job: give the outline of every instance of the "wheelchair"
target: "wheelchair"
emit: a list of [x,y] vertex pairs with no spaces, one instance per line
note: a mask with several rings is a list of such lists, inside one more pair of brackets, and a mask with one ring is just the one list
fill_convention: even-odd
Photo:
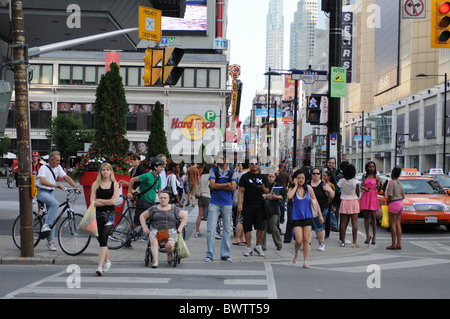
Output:
[[[151,239],[149,238],[146,249],[144,259],[145,267],[149,266],[150,262],[153,262],[153,256],[151,250]],[[178,247],[178,242],[175,242],[174,247],[172,253],[172,261],[173,267],[177,267],[177,264],[180,264],[181,260],[179,256]],[[178,228],[181,222],[181,221],[178,217],[177,219],[177,223],[176,227]],[[183,228],[183,233],[182,231],[183,240],[185,237],[185,228]],[[161,249],[161,245],[158,251],[162,252],[166,252]]]

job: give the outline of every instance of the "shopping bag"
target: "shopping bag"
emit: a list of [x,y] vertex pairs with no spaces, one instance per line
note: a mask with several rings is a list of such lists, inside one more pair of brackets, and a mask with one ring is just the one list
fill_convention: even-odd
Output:
[[187,246],[183,238],[182,233],[179,233],[178,236],[178,247],[179,257],[182,258],[186,258],[190,257],[191,254],[187,247]]
[[383,213],[382,217],[381,226],[385,228],[388,228],[389,226],[389,220],[388,205],[382,205],[382,213]]
[[115,206],[119,207],[123,205],[124,200],[120,195],[123,195],[123,189],[121,185],[119,188],[119,195],[117,199],[115,205]]
[[94,203],[92,203],[84,215],[84,216],[81,221],[77,228],[77,230],[88,235],[94,236],[98,236],[97,222],[96,215],[96,209],[94,205]]

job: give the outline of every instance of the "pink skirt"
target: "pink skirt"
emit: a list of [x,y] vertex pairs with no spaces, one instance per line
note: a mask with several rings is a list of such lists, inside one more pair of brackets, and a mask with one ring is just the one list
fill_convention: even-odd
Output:
[[348,200],[343,199],[341,202],[339,212],[342,214],[359,214],[360,210],[359,201],[358,199]]
[[404,204],[402,200],[396,200],[398,201],[394,201],[390,203],[389,202],[388,208],[388,212],[390,213],[394,213],[399,214],[403,212]]

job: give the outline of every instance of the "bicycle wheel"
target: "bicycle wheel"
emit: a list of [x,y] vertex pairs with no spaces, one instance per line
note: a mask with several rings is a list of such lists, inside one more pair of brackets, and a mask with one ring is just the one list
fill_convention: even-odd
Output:
[[112,250],[118,249],[124,246],[128,240],[129,234],[131,230],[131,223],[129,219],[123,214],[115,212],[115,219],[117,222],[112,229],[108,239],[108,248]]
[[[35,212],[33,212],[33,218],[32,222],[33,230],[33,236],[34,248],[39,243],[40,239],[40,231],[42,227],[42,218]],[[20,215],[19,215],[14,222],[12,230],[12,235],[13,241],[17,248],[21,248],[20,224]]]
[[10,188],[14,188],[14,177],[10,175],[10,176],[7,177],[7,186]]
[[83,215],[76,213],[71,212],[70,216],[66,217],[60,225],[58,231],[58,236],[59,244],[62,250],[68,255],[74,256],[82,253],[88,246],[92,237],[77,230],[77,227],[80,223],[83,217]]

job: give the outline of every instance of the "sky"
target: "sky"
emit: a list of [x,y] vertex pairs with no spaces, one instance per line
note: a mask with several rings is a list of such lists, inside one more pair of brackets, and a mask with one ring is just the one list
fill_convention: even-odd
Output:
[[[228,0],[228,22],[226,38],[230,41],[229,45],[230,55],[230,65],[236,64],[241,66],[241,73],[239,78],[243,84],[240,113],[240,120],[244,121],[250,114],[253,99],[257,90],[264,89],[265,79],[264,73],[269,70],[265,70],[266,23],[266,20],[269,8],[269,0]],[[285,25],[284,30],[284,69],[289,69],[289,41],[290,25],[293,20],[294,14],[297,8],[298,0],[283,0],[284,21]]]

